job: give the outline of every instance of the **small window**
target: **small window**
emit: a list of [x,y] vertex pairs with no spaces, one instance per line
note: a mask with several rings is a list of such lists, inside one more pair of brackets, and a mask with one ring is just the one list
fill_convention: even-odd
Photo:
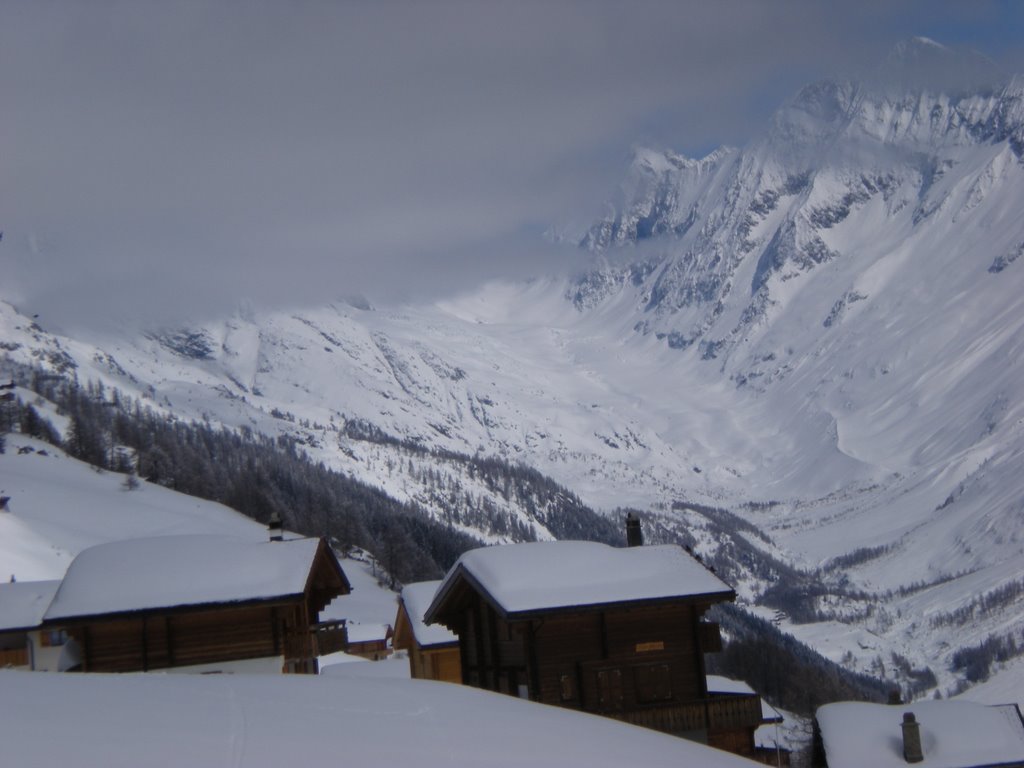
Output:
[[566,674],[561,675],[559,680],[560,688],[560,695],[561,701],[569,701],[575,698],[575,687],[572,675]]
[[597,680],[598,702],[602,709],[620,709],[623,704],[622,672],[619,668],[601,670],[597,672]]
[[41,633],[41,645],[44,647],[58,647],[64,645],[68,638],[66,630],[43,630]]

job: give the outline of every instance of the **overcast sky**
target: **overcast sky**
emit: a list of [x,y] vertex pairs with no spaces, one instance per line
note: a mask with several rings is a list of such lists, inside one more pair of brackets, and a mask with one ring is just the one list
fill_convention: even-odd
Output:
[[741,144],[762,130],[771,112],[807,81],[871,67],[899,40],[919,33],[956,46],[973,46],[1008,68],[1020,68],[1024,4],[916,2],[805,2],[448,2],[89,1],[0,0],[0,295],[63,327],[106,319],[161,323],[173,314],[203,318],[249,300],[259,306],[295,306],[360,293],[376,298],[426,298],[494,276],[516,277],[566,268],[570,255],[543,245],[541,234],[552,224],[592,217],[623,174],[633,145],[648,144],[699,155],[722,143]]

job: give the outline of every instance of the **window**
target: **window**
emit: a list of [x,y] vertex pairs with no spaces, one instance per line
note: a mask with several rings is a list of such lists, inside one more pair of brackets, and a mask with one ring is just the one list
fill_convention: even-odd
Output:
[[666,663],[656,663],[658,664],[639,665],[633,668],[637,699],[638,703],[652,703],[669,701],[673,698],[671,686],[671,672],[670,665]]
[[601,708],[608,709],[618,709],[622,707],[623,699],[622,670],[617,668],[597,671],[598,702]]
[[66,630],[43,630],[40,632],[41,638],[41,647],[58,647],[64,645],[68,638]]
[[562,674],[559,679],[561,702],[572,700],[575,696],[575,688],[572,676],[568,674]]

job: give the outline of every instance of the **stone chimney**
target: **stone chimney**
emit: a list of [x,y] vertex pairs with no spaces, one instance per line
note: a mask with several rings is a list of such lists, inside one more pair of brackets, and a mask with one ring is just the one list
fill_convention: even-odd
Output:
[[283,540],[283,523],[281,518],[277,511],[274,511],[271,516],[268,525],[269,540],[272,542]]
[[912,712],[906,712],[903,716],[902,728],[903,736],[903,744],[904,758],[907,763],[915,763],[923,761],[923,754],[920,730],[920,726]]
[[635,547],[643,545],[643,537],[640,518],[633,512],[629,512],[626,519],[626,534],[628,547]]

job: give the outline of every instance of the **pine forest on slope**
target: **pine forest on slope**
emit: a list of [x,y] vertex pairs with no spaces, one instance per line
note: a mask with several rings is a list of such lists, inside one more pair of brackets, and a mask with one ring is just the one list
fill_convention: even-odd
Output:
[[[286,436],[273,440],[246,430],[241,433],[178,421],[100,387],[81,388],[74,380],[60,380],[38,369],[16,368],[8,373],[27,386],[11,390],[16,396],[0,403],[0,453],[5,453],[5,434],[16,432],[18,460],[61,456],[61,447],[99,472],[121,472],[120,491],[141,492],[142,480],[230,507],[264,523],[276,512],[291,531],[327,537],[337,552],[370,554],[381,579],[391,588],[444,574],[462,552],[482,544],[413,504],[400,504],[374,489],[309,461]],[[726,656],[715,662],[714,670],[757,681],[763,694],[808,718],[821,703],[843,699],[882,700],[888,685],[869,676],[851,673],[740,608],[726,606],[717,610],[730,632]],[[538,510],[547,527],[564,538],[599,540],[622,546],[623,527],[595,513],[538,472],[494,460],[481,460],[448,454],[445,461],[467,463],[469,473],[484,477],[486,483],[516,497],[523,506]],[[118,532],[93,530],[100,515],[86,503],[74,511],[74,529],[88,537],[116,536]],[[53,520],[34,529],[31,514],[8,533],[7,549],[36,533],[54,532]],[[657,523],[652,530],[658,541],[689,544],[686,534]],[[39,504],[31,486],[18,479],[18,508],[34,508]],[[732,535],[730,515],[722,510],[704,511],[720,519],[718,529],[724,542]],[[73,556],[51,540],[47,559]],[[768,676],[748,663],[751,658],[761,659],[761,666],[787,672]],[[53,475],[66,474],[67,462],[47,463]],[[6,463],[4,470],[9,482],[22,466]],[[423,455],[422,450],[388,440],[411,455]],[[534,540],[533,532],[520,527],[517,540]],[[56,448],[38,448],[24,438],[42,441]],[[736,567],[733,559],[718,557],[716,563]],[[481,515],[493,528],[505,522]]]

